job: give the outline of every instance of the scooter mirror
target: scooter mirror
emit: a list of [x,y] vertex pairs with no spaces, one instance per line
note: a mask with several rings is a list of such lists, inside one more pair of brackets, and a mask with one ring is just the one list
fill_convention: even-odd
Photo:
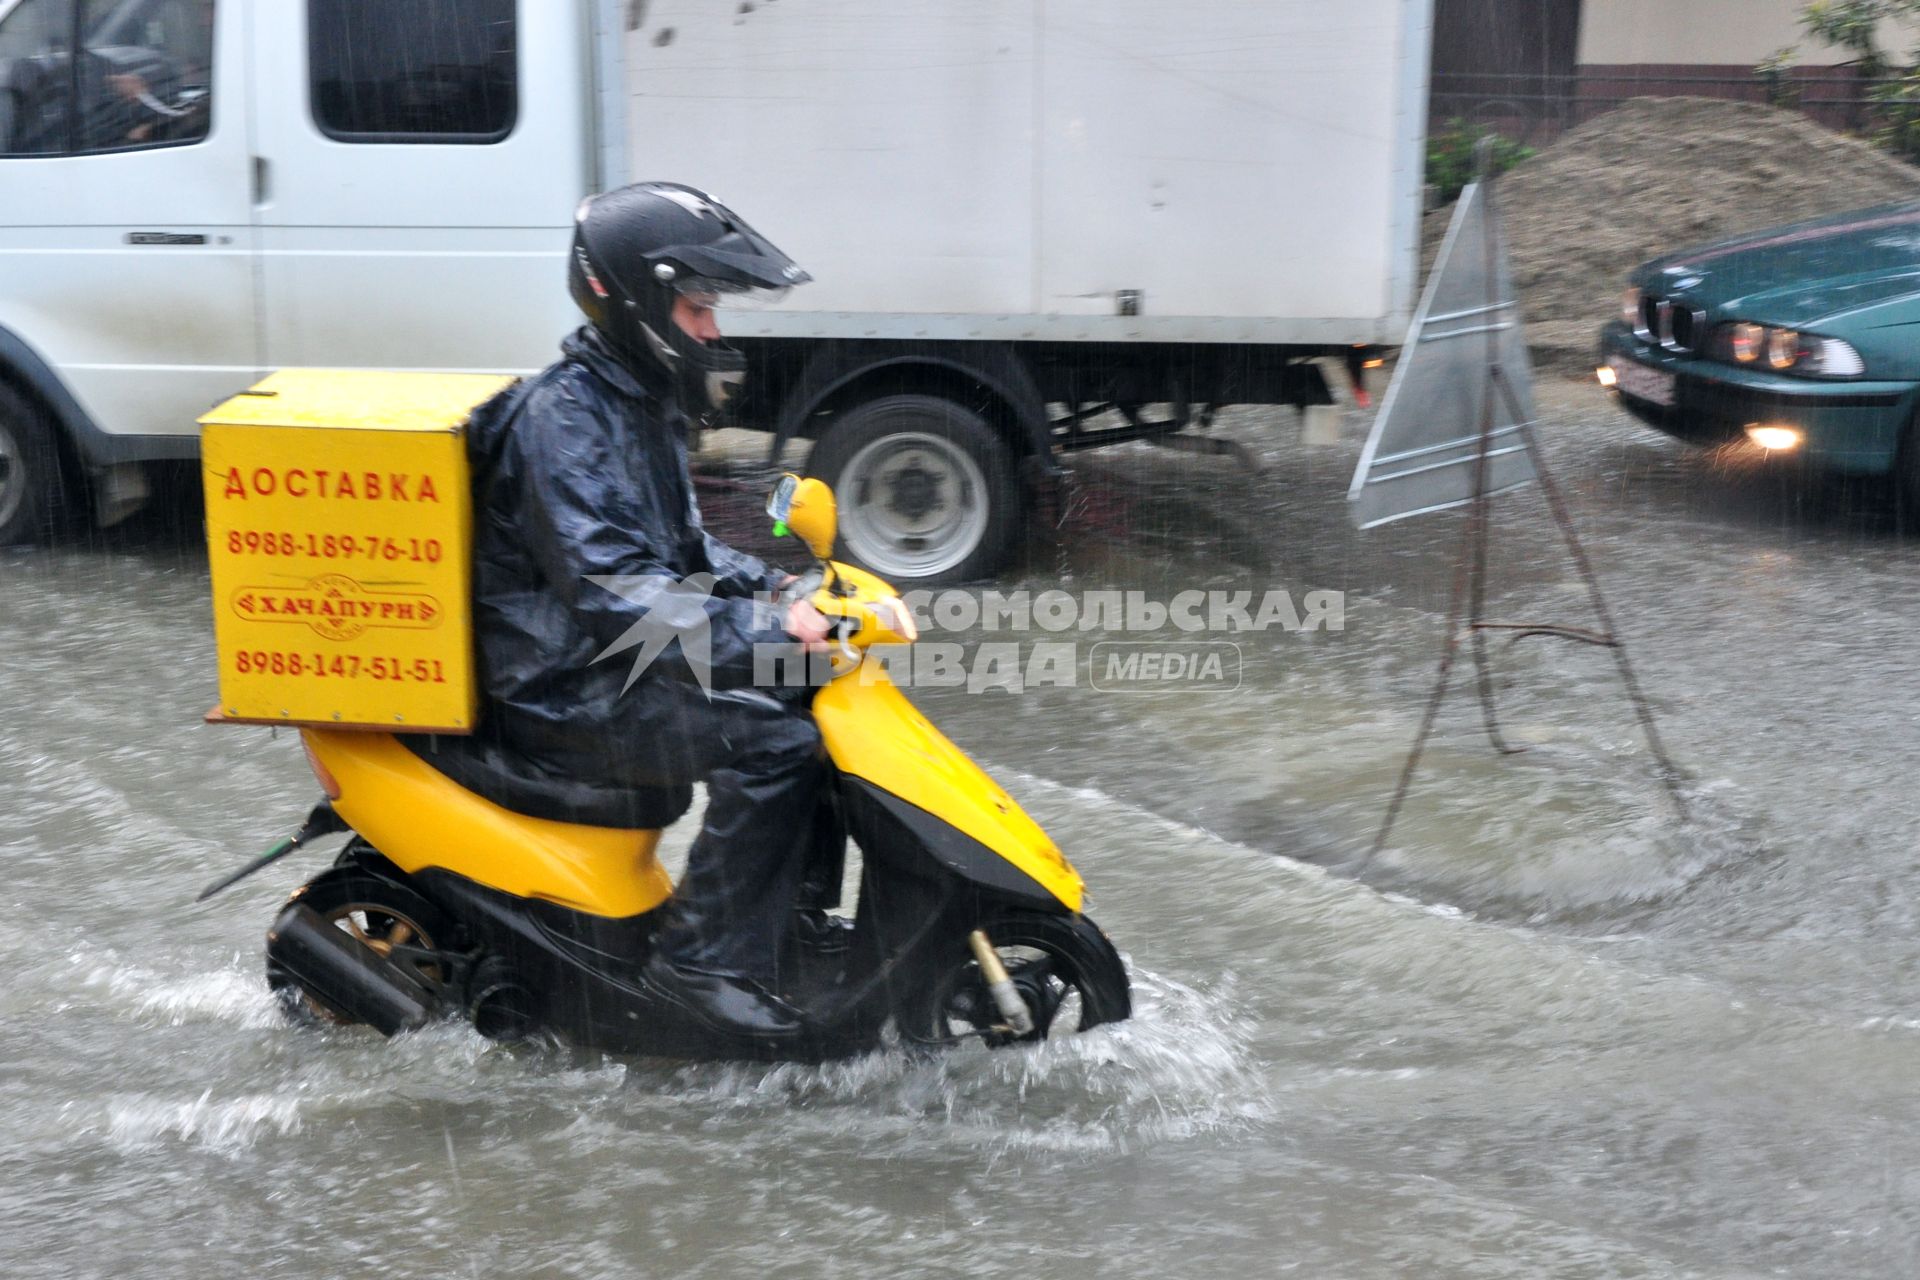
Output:
[[801,538],[815,557],[824,560],[830,557],[837,530],[837,506],[831,487],[817,478],[801,479],[788,473],[778,482],[768,503],[768,513],[775,521],[774,531],[777,537],[791,533]]
[[775,536],[786,536],[785,528],[791,509],[794,496],[799,484],[799,477],[789,473],[783,475],[771,491],[766,507],[766,513],[775,523]]

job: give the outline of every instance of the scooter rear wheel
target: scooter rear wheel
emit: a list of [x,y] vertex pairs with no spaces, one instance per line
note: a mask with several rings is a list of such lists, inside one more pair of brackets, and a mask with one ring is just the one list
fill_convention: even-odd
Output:
[[1034,1029],[1022,1036],[1006,1028],[964,935],[956,938],[951,954],[935,967],[920,996],[900,1012],[899,1029],[907,1040],[923,1044],[951,1044],[975,1038],[995,1048],[1073,1034],[1131,1016],[1130,988],[1122,960],[1102,931],[1087,917],[1019,912],[997,917],[981,924],[1033,1017]]
[[[446,982],[447,968],[419,954],[453,947],[455,930],[452,922],[441,910],[412,890],[354,867],[340,866],[321,874],[294,893],[290,901],[302,902],[337,927],[355,937],[377,953],[414,973],[430,989]],[[287,971],[270,959],[266,967],[267,984],[290,1019],[296,1022],[354,1026],[354,1020],[304,991]]]

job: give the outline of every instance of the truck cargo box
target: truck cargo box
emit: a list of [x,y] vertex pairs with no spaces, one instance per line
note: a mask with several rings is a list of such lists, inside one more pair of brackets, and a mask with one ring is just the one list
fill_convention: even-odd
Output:
[[654,0],[625,38],[627,176],[689,181],[766,223],[816,280],[777,311],[729,318],[736,336],[1262,343],[1397,342],[1414,304],[1430,11],[1429,0],[1186,0],[849,0],[723,5],[701,0]]

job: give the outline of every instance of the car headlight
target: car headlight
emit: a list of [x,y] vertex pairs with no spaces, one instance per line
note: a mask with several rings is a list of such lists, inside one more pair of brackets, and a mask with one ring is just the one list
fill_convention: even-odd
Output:
[[1638,328],[1640,321],[1640,312],[1643,295],[1642,290],[1636,286],[1630,286],[1623,293],[1621,299],[1621,318],[1629,327]]
[[1864,359],[1854,347],[1843,340],[1831,338],[1815,338],[1809,340],[1813,347],[1813,358],[1818,368],[1809,371],[1817,372],[1825,376],[1846,377],[1857,376],[1865,372]]
[[1795,330],[1748,322],[1735,322],[1718,327],[1713,351],[1720,358],[1742,365],[1762,364],[1774,371],[1816,377],[1855,377],[1865,372],[1864,360],[1853,346],[1841,339],[1805,334]]
[[1780,371],[1792,368],[1800,358],[1800,335],[1796,331],[1780,329],[1770,329],[1767,334],[1766,352],[1768,365],[1775,370]]

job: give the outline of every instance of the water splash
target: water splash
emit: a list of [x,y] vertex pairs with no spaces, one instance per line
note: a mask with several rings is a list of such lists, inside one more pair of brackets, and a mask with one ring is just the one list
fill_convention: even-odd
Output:
[[261,1136],[287,1136],[301,1131],[302,1122],[298,1100],[283,1095],[253,1094],[216,1102],[210,1089],[190,1102],[167,1102],[145,1097],[111,1104],[106,1119],[106,1137],[111,1144],[125,1151],[157,1147],[170,1139],[227,1154],[249,1149]]
[[103,998],[107,1010],[160,1019],[173,1026],[197,1022],[216,1022],[249,1029],[263,1029],[279,1025],[282,1020],[258,968],[233,955],[223,968],[186,973],[166,972],[125,962],[115,950],[81,947],[68,952],[68,979],[77,976],[80,991]]
[[747,1118],[780,1111],[786,1123],[851,1133],[876,1129],[938,1134],[943,1144],[970,1150],[1116,1151],[1256,1125],[1274,1114],[1272,1099],[1251,1050],[1251,1026],[1234,997],[1230,978],[1203,990],[1135,968],[1133,1019],[1029,1047],[997,1051],[972,1044],[934,1053],[879,1051],[849,1061],[819,1065],[696,1064],[667,1069],[636,1065],[629,1085],[657,1091],[716,1113]]

